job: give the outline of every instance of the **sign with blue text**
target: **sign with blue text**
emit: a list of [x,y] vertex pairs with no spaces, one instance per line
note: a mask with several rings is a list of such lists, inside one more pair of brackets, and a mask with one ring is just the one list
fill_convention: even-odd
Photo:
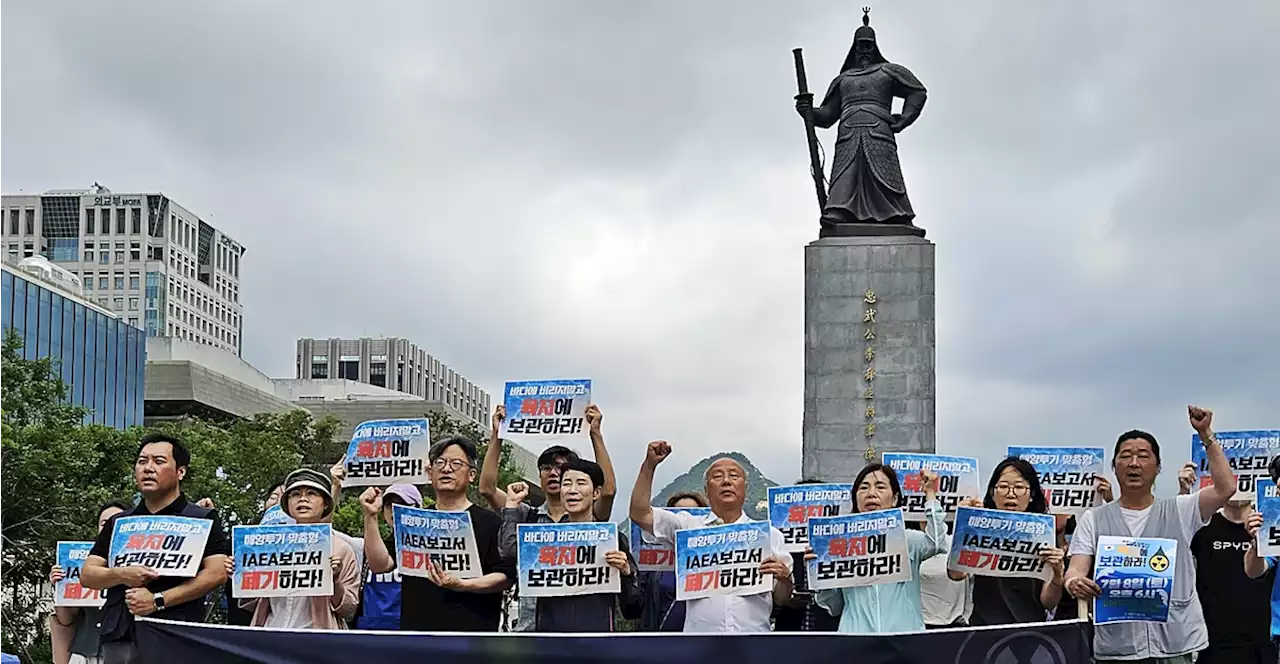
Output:
[[677,600],[681,601],[727,595],[750,595],[772,590],[772,579],[760,571],[766,552],[770,547],[770,525],[762,520],[676,531],[676,582]]
[[1101,536],[1098,540],[1094,579],[1101,590],[1101,595],[1095,599],[1095,624],[1103,624],[1117,622],[1167,622],[1176,566],[1177,541],[1172,539]]
[[327,596],[333,595],[333,570],[330,562],[332,542],[332,527],[328,524],[278,524],[266,525],[235,526],[232,530],[232,552],[235,564],[232,580],[236,598]]
[[620,571],[606,564],[605,553],[618,550],[617,524],[605,522],[565,523],[521,524],[517,525],[519,590],[520,597],[542,597],[569,596],[621,592]]
[[1263,517],[1263,523],[1258,532],[1257,541],[1258,555],[1262,557],[1280,556],[1280,495],[1277,495],[1277,488],[1275,484],[1270,478],[1258,478],[1256,485],[1257,493],[1257,508]]
[[[630,548],[636,560],[639,571],[651,572],[675,571],[675,555],[674,542],[661,542],[641,529],[633,520],[631,525]],[[684,513],[700,517],[705,517],[711,514],[710,508],[701,507],[681,508],[654,507],[657,509],[664,509],[675,514]]]
[[1085,447],[1056,447],[1008,446],[1008,456],[1019,457],[1033,465],[1037,471],[1051,514],[1077,515],[1094,506],[1098,499],[1093,479],[1105,472],[1105,448]]
[[141,566],[150,567],[162,576],[175,577],[195,577],[199,570],[203,559],[204,548],[211,531],[212,520],[172,516],[152,516],[120,517],[115,519],[108,559],[108,567]]
[[516,381],[506,383],[504,393],[506,416],[502,424],[502,434],[544,440],[580,437],[587,433],[586,410],[591,401],[592,380],[588,379],[562,379],[558,380]]
[[[1236,477],[1237,485],[1233,500],[1241,501],[1254,499],[1256,495],[1255,484],[1258,478],[1269,476],[1268,465],[1272,457],[1280,453],[1280,430],[1252,430],[1246,431],[1219,432],[1215,434]],[[1204,447],[1198,434],[1193,434],[1191,444],[1191,460],[1197,467],[1200,489],[1214,484],[1210,475]]]
[[295,520],[284,512],[280,505],[274,505],[266,510],[263,515],[259,525],[285,525],[295,523]]
[[809,541],[807,523],[811,517],[828,517],[851,512],[852,484],[803,484],[791,486],[767,487],[770,524],[782,533],[786,550],[793,553],[805,551]]
[[101,591],[85,587],[80,582],[81,570],[94,542],[59,541],[56,546],[56,563],[62,570],[64,577],[54,586],[54,606],[79,607],[101,607],[105,601]]
[[428,577],[427,568],[429,562],[439,570],[460,579],[480,578],[483,574],[470,513],[465,511],[445,511],[415,508],[396,503],[393,507],[394,532],[396,545],[397,567],[403,576]]
[[911,580],[913,571],[909,565],[903,510],[897,508],[838,516],[809,518],[809,543],[816,557],[807,561],[808,590],[817,590],[883,584]]
[[1042,550],[1054,547],[1055,523],[1052,515],[966,507],[959,507],[957,512],[948,564],[949,569],[982,576],[1003,577],[1027,577],[1048,581],[1053,577],[1053,571],[1040,555]]
[[345,475],[341,486],[386,486],[399,483],[424,484],[430,482],[427,473],[428,456],[430,445],[429,422],[426,418],[408,419],[378,420],[362,422],[354,431],[344,459]]
[[903,494],[903,506],[905,518],[910,521],[925,521],[925,495],[921,471],[927,469],[939,475],[937,497],[946,515],[953,515],[960,501],[967,497],[982,495],[979,486],[977,458],[969,457],[906,453],[884,453],[883,463],[893,469],[898,477]]

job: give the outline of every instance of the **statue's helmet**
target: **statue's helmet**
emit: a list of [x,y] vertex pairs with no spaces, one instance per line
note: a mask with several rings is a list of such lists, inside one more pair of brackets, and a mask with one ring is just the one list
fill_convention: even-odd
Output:
[[878,64],[888,62],[879,51],[874,30],[869,24],[870,7],[863,7],[862,25],[854,32],[854,41],[842,67],[840,71],[846,71],[857,67],[861,55],[869,59],[871,64]]

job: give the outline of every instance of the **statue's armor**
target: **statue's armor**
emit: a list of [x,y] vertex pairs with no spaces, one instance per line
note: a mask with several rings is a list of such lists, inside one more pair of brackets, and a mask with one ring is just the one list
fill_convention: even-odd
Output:
[[839,180],[853,162],[859,148],[863,150],[876,180],[885,188],[897,194],[905,194],[905,186],[897,153],[896,139],[890,126],[893,95],[896,79],[889,69],[894,65],[882,64],[863,70],[854,70],[842,73],[836,81],[842,105],[831,177],[831,181]]

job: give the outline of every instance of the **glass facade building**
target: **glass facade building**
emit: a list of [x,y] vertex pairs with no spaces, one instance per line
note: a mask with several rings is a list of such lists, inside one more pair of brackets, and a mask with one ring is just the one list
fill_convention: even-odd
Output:
[[26,359],[52,357],[68,390],[69,401],[93,410],[86,421],[120,428],[143,424],[146,333],[116,317],[85,305],[82,301],[6,266],[2,273],[2,294],[0,298],[0,321],[4,330],[16,329],[24,344],[22,352]]

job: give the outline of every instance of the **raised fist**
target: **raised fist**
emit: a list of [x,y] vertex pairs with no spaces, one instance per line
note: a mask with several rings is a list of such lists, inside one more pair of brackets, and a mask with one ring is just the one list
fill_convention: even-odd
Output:
[[505,405],[499,403],[496,407],[492,417],[492,428],[495,432],[500,430],[501,424],[505,419],[506,412],[505,409]]
[[524,482],[513,482],[507,486],[506,492],[507,500],[507,507],[514,509],[527,499],[530,490],[528,484]]
[[1198,433],[1202,434],[1202,440],[1211,430],[1212,420],[1213,414],[1211,410],[1192,405],[1188,405],[1188,410],[1189,420],[1194,430]]
[[649,444],[646,455],[645,463],[655,466],[661,463],[668,457],[671,452],[671,446],[665,441],[654,441]]
[[602,420],[602,415],[600,409],[594,404],[590,404],[587,408],[585,414],[587,422],[592,431],[599,431]]
[[382,497],[382,490],[375,487],[369,487],[360,495],[360,502],[364,513],[368,516],[376,516],[381,512],[383,504]]
[[1180,470],[1178,475],[1179,491],[1182,495],[1191,493],[1197,479],[1197,466],[1193,463],[1188,461]]

